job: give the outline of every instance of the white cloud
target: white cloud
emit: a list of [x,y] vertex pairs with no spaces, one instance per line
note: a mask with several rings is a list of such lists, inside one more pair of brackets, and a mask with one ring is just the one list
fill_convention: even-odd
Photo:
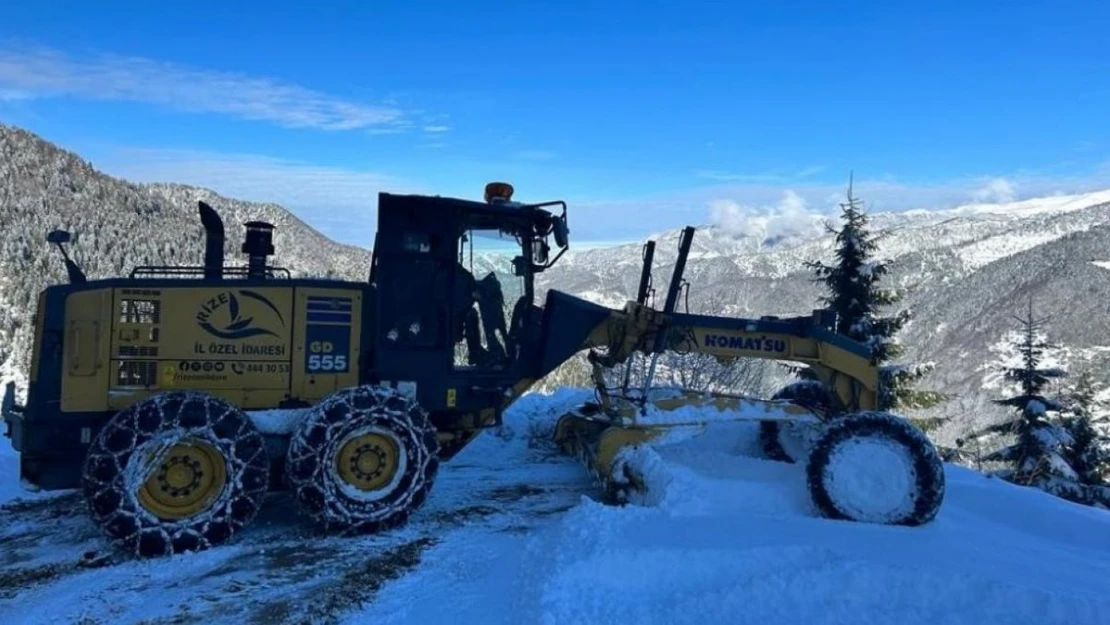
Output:
[[72,58],[57,50],[38,47],[17,49],[0,47],[0,94],[15,94],[19,97],[73,97],[89,99],[140,102],[196,113],[218,113],[249,120],[264,121],[291,128],[312,128],[324,130],[387,129],[402,127],[408,123],[403,112],[395,106],[380,106],[361,103],[273,79],[192,67],[143,58],[106,55]]
[[823,217],[810,209],[806,200],[793,190],[786,189],[778,201],[772,204],[758,206],[744,205],[734,200],[718,199],[709,201],[709,210],[712,223],[731,233],[739,235],[757,236],[762,240],[770,240],[797,235],[812,235],[820,232]]
[[431,124],[423,126],[424,131],[428,133],[441,133],[446,132],[450,130],[450,126],[443,124]]
[[[569,198],[577,230],[595,237],[639,237],[643,233],[674,229],[698,219],[711,223],[730,223],[735,228],[767,227],[769,232],[785,234],[806,224],[796,209],[798,203],[786,200],[788,192],[801,200],[816,218],[838,216],[840,203],[844,202],[848,176],[845,170],[842,181],[828,182],[794,180],[786,182],[769,180],[721,183],[657,194],[600,200],[589,197]],[[968,204],[975,193],[984,189],[993,177],[976,176],[925,182],[911,182],[888,178],[872,178],[856,175],[854,185],[855,194],[869,212],[949,209]],[[1110,162],[1065,174],[1030,172],[1015,172],[1000,176],[1014,192],[1014,201],[1062,193],[1073,194],[1110,189]],[[995,196],[1005,193],[1006,188],[996,184]]]
[[1007,203],[1015,201],[1017,194],[1013,184],[1004,178],[992,178],[982,187],[974,191],[971,195],[972,199],[977,202],[988,203]]
[[[869,211],[898,211],[910,209],[936,210],[953,208],[973,202],[1012,202],[1028,198],[1088,192],[1110,188],[1110,163],[1103,163],[1084,171],[1068,175],[1053,175],[1034,173],[1019,173],[996,177],[969,177],[927,182],[911,182],[888,178],[869,179],[857,176],[854,182],[854,193]],[[822,212],[834,211],[845,198],[847,177],[842,183],[781,184],[765,183],[722,184],[690,190],[663,200],[669,202],[698,200],[704,205],[715,199],[730,199],[747,206],[762,206],[776,203],[787,188],[797,194],[813,209]]]
[[426,191],[417,186],[384,173],[318,165],[249,154],[224,154],[199,151],[122,148],[92,159],[95,166],[109,174],[137,182],[172,182],[209,188],[225,196],[248,201],[277,203],[289,209],[301,219],[337,241],[369,247],[376,224],[377,196],[379,192],[409,193]]

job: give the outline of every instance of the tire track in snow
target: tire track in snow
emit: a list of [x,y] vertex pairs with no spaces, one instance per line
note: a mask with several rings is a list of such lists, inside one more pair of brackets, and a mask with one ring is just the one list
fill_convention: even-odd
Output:
[[[435,494],[406,526],[382,534],[348,537],[325,536],[299,515],[287,493],[271,493],[256,521],[227,545],[195,553],[145,560],[115,551],[86,515],[84,503],[76,492],[34,501],[18,501],[1,508],[7,521],[0,534],[0,623],[86,622],[202,623],[212,621],[330,623],[347,611],[373,601],[378,587],[420,565],[420,556],[445,531],[477,525],[490,532],[526,533],[535,523],[573,507],[590,484],[578,465],[568,461],[539,458],[526,467],[515,461],[479,464],[445,464]],[[46,613],[28,613],[19,607],[30,604],[50,606]]]

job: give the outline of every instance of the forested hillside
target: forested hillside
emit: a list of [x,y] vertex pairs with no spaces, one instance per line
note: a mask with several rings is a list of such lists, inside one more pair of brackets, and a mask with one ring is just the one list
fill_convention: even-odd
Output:
[[59,252],[46,242],[47,233],[55,229],[67,229],[75,236],[69,251],[90,278],[124,275],[137,265],[199,263],[203,254],[203,230],[197,212],[197,200],[205,200],[220,212],[225,222],[227,263],[241,263],[242,223],[256,218],[276,224],[274,264],[287,267],[297,275],[333,275],[356,279],[368,275],[369,251],[332,242],[280,206],[228,199],[204,189],[172,184],[138,185],[102,174],[81,158],[23,130],[0,124],[0,378],[22,380],[28,363],[30,332],[35,299],[45,285],[66,280]]

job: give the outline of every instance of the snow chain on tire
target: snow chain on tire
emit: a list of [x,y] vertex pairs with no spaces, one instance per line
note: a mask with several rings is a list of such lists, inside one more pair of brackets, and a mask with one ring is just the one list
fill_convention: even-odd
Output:
[[[362,386],[338,391],[309,411],[292,437],[287,456],[287,478],[300,510],[328,532],[351,534],[383,531],[401,525],[423,504],[433,485],[438,469],[438,441],[435,430],[428,417],[416,401],[391,388],[376,386]],[[358,489],[337,465],[345,452],[361,436],[371,436],[383,446],[392,447],[396,464],[380,479],[389,481],[378,488]],[[367,480],[383,473],[378,466]],[[347,458],[353,466],[359,459]],[[378,443],[366,443],[377,450]]]
[[[788,451],[783,442],[783,437],[792,437],[802,443],[807,426],[802,424],[782,423],[775,421],[761,421],[760,426],[760,443],[765,456],[772,460],[790,463],[798,463],[804,461],[808,454],[797,457]],[[832,394],[824,385],[817,381],[804,380],[787,385],[777,392],[771,399],[776,401],[785,400],[818,413],[822,416],[832,411],[836,401]]]
[[[81,483],[92,519],[114,540],[139,556],[150,557],[200,550],[226,542],[232,535],[255,518],[269,486],[269,463],[261,434],[242,410],[222,399],[200,392],[166,392],[133,404],[110,419],[89,447]],[[192,513],[166,518],[155,513],[142,492],[149,479],[160,480],[164,493],[175,494],[164,479],[174,458],[166,459],[176,444],[178,449],[205,448],[220,474],[217,483],[194,468],[191,477],[208,479],[213,491]]]
[[[922,431],[908,421],[890,413],[868,411],[841,416],[829,423],[814,445],[806,467],[807,485],[814,504],[828,518],[895,525],[918,526],[934,520],[943,502],[946,482],[943,463],[935,447]],[[837,501],[833,481],[837,477],[830,472],[830,466],[837,451],[863,441],[878,442],[902,456],[905,469],[911,483],[903,501],[894,511],[875,510],[862,513],[848,509],[844,501]],[[863,467],[864,471],[882,471],[881,466]],[[887,497],[897,497],[898,493],[881,493]]]

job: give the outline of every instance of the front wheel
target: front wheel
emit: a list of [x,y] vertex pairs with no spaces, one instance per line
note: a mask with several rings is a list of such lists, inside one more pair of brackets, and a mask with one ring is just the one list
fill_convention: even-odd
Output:
[[287,477],[300,510],[328,532],[359,533],[382,531],[402,524],[424,503],[437,475],[439,446],[435,428],[417,402],[390,387],[362,386],[334,392],[309,412],[292,437],[287,456]]
[[814,444],[806,466],[808,489],[817,508],[828,518],[883,524],[915,526],[927,523],[935,518],[944,499],[945,477],[942,461],[935,447],[919,429],[907,421],[889,413],[863,412],[842,416],[829,423]]

